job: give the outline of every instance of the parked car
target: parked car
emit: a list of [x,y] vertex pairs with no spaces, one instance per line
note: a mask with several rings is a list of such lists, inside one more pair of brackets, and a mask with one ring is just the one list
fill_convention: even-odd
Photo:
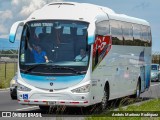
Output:
[[160,81],[160,71],[159,64],[152,64],[151,67],[151,81]]
[[17,99],[17,75],[15,75],[10,82],[10,95],[12,99]]

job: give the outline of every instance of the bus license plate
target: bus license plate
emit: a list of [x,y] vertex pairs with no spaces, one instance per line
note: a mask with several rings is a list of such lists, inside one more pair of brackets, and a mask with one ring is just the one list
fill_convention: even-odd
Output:
[[48,105],[56,105],[56,102],[54,101],[50,101],[49,100]]

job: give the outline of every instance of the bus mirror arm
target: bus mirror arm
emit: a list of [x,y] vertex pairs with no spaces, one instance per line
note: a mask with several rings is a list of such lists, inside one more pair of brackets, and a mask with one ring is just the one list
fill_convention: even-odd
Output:
[[16,22],[12,25],[12,26],[10,30],[9,39],[10,42],[13,43],[14,43],[17,31],[17,30],[19,26],[23,26],[24,24],[24,22],[22,21],[18,21]]

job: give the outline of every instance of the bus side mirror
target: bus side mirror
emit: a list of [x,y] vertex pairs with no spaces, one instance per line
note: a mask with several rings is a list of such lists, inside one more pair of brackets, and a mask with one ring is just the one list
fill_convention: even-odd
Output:
[[12,26],[10,30],[9,39],[10,42],[13,43],[15,42],[16,33],[19,26],[23,26],[24,24],[24,22],[22,21],[19,21],[15,22]]

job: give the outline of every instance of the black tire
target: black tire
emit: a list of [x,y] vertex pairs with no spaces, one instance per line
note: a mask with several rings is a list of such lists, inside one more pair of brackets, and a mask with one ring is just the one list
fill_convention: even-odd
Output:
[[100,104],[100,110],[103,111],[107,108],[109,96],[109,93],[108,86],[105,86],[103,93],[102,102]]
[[45,110],[45,111],[50,109],[50,106],[45,106],[39,105],[39,107],[41,110]]
[[12,94],[10,95],[12,100],[16,100],[17,98],[17,96],[13,96]]

